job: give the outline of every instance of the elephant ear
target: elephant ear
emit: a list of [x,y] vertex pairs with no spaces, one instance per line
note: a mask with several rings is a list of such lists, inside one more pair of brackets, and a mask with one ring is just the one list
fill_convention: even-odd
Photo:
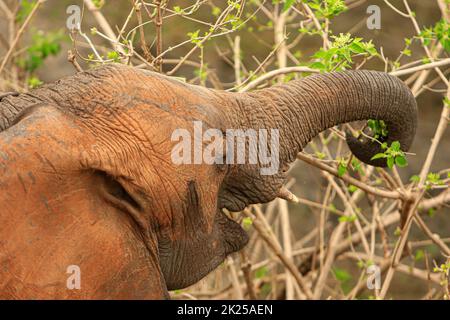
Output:
[[[81,153],[95,144],[95,138],[87,133],[78,121],[62,112],[55,105],[41,104],[29,109],[14,124],[0,134],[0,202],[3,206],[0,212],[0,231],[2,243],[1,253],[5,268],[0,268],[0,297],[20,299],[84,299],[88,298],[105,299],[117,298],[136,299],[154,299],[168,297],[158,261],[148,250],[129,215],[108,204],[99,192],[99,186],[105,183],[104,179],[83,168]],[[68,266],[76,266],[81,272],[81,290],[72,290],[67,287]]]

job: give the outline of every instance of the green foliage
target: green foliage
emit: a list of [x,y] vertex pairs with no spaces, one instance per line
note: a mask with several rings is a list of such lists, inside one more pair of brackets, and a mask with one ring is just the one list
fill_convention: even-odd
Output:
[[427,211],[427,215],[431,218],[433,218],[436,212],[436,209],[435,208],[431,208]]
[[258,279],[260,279],[264,277],[268,274],[268,270],[267,267],[263,266],[259,268],[255,271],[255,277]]
[[338,169],[338,176],[341,177],[347,172],[347,161],[346,163],[345,159],[341,159],[339,160]]
[[215,6],[213,7],[211,12],[213,16],[218,17],[220,15],[221,11],[221,9],[219,7]]
[[287,11],[291,6],[295,4],[296,0],[284,0],[283,12]]
[[398,166],[399,167],[404,167],[408,165],[405,154],[400,148],[400,143],[397,141],[395,141],[390,144],[392,145],[388,147],[386,142],[381,145],[383,149],[385,149],[384,153],[379,153],[375,155],[371,158],[371,160],[382,159],[380,158],[385,158],[387,162],[387,166],[391,169],[393,168],[394,164]]
[[[425,182],[425,187],[427,190],[430,189],[434,186],[440,186],[445,184],[445,183],[441,176],[437,173],[430,172],[427,176]],[[410,177],[410,181],[416,183],[420,182],[420,178],[418,175],[414,175]],[[450,173],[447,173],[447,178],[449,177]]]
[[322,33],[318,30],[314,29],[309,29],[305,27],[302,27],[298,29],[298,32],[312,36],[313,35],[319,35]]
[[201,46],[200,41],[201,43],[201,39],[199,38],[199,34],[200,30],[197,30],[193,32],[188,32],[187,34],[190,39],[191,43],[195,44],[200,47]]
[[357,172],[362,176],[364,175],[364,172],[362,168],[362,164],[357,158],[353,157],[351,161],[351,163],[353,170]]
[[384,121],[382,120],[375,120],[371,119],[367,121],[367,124],[370,129],[371,129],[374,135],[372,136],[376,139],[387,137],[388,133],[387,127]]
[[330,212],[335,213],[337,212],[336,206],[332,203],[330,203],[329,208]]
[[112,60],[112,62],[120,62],[120,56],[118,52],[114,51],[111,51],[107,53],[107,58],[108,60]]
[[30,89],[33,89],[43,84],[43,83],[40,79],[35,76],[31,76],[27,81],[27,85],[28,85]]
[[[174,6],[173,9],[177,14],[184,14],[184,9],[183,9],[179,6]],[[220,11],[221,10],[217,7],[214,7],[219,9],[219,13]]]
[[[344,158],[339,158],[338,161],[338,176],[341,177],[347,173],[348,171],[349,161]],[[364,175],[364,173],[361,166],[362,164],[359,160],[353,157],[351,161],[351,168],[355,171],[359,173],[360,175]]]
[[348,293],[349,292],[351,288],[350,283],[352,279],[352,275],[347,271],[344,269],[334,267],[332,271],[335,278],[340,284],[341,288],[344,293]]
[[22,23],[31,12],[37,2],[37,0],[24,0],[20,2],[20,6],[18,11],[16,15],[16,22]]
[[346,270],[339,268],[333,268],[333,274],[336,279],[340,282],[346,282],[351,280],[352,278],[352,277]]
[[340,222],[346,222],[351,223],[357,220],[357,216],[355,215],[350,215],[348,216],[340,216],[338,220]]
[[450,260],[447,261],[447,262],[435,267],[432,272],[438,273],[442,276],[441,277],[440,285],[445,288],[446,293],[444,295],[444,299],[450,299],[448,295],[448,291],[450,272]]
[[438,173],[435,173],[431,172],[429,173],[428,174],[425,183],[425,187],[427,190],[432,188],[433,186],[437,186],[444,185],[444,181],[443,181]]
[[416,261],[420,261],[424,260],[425,256],[425,254],[423,250],[422,249],[418,249],[415,253],[414,260]]
[[448,263],[442,264],[439,266],[434,268],[433,271],[434,272],[439,272],[444,273],[448,276],[450,272],[450,262],[446,262]]
[[314,12],[318,18],[325,18],[330,19],[337,16],[348,9],[344,1],[342,0],[303,0],[303,2],[307,4]]
[[310,65],[311,68],[318,69],[324,72],[349,69],[353,63],[354,56],[372,57],[378,54],[376,49],[371,41],[367,42],[362,41],[362,38],[352,38],[350,34],[341,34],[338,36],[332,36],[333,42],[328,50],[322,48],[312,56],[317,60]]
[[374,265],[374,264],[373,260],[370,260],[370,259],[366,261],[362,260],[358,260],[357,264],[358,268],[363,269],[363,268],[367,268],[373,265]]
[[445,97],[443,101],[444,101],[444,105],[448,108],[450,108],[450,99],[446,97]]
[[441,19],[432,27],[426,28],[421,32],[420,36],[424,41],[425,45],[429,45],[433,39],[437,39],[441,44],[447,52],[450,52],[450,22]]
[[92,2],[96,8],[100,9],[104,6],[105,2],[105,0],[92,0]]
[[326,156],[325,153],[317,151],[316,153],[315,153],[318,158],[322,160],[325,159]]
[[32,41],[31,45],[27,49],[25,57],[18,59],[18,65],[23,69],[29,72],[33,72],[42,65],[45,59],[49,56],[53,55],[54,56],[60,52],[61,48],[60,42],[64,39],[63,31],[43,33],[43,31],[39,31],[34,33],[32,37]]
[[253,223],[252,219],[249,217],[245,217],[244,219],[243,217],[242,224],[243,228],[248,231],[251,227]]
[[203,64],[202,67],[194,70],[194,74],[198,77],[203,84],[206,81],[208,73],[207,70],[208,65],[207,64]]

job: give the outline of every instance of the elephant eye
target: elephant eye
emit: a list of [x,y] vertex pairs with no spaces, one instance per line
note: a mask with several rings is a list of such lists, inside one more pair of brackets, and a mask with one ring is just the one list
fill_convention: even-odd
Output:
[[135,199],[124,187],[118,180],[106,172],[100,170],[96,170],[95,175],[99,177],[102,181],[103,188],[106,198],[123,209],[132,209],[140,211],[142,208],[141,206]]

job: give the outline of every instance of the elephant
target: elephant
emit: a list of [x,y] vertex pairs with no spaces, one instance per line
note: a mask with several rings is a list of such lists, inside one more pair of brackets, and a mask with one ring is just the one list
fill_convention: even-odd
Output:
[[[289,166],[312,138],[327,128],[352,121],[376,119],[385,121],[388,132],[385,142],[399,141],[403,150],[407,151],[411,146],[417,126],[417,104],[409,88],[399,79],[386,73],[363,70],[314,74],[299,79],[249,92],[229,92],[188,84],[172,77],[122,64],[107,64],[67,77],[24,93],[2,97],[0,108],[0,298],[8,299],[169,299],[169,290],[184,288],[197,282],[221,264],[228,255],[243,248],[248,241],[247,232],[223,211],[237,212],[252,204],[265,203],[282,196]],[[228,128],[245,129],[278,129],[279,171],[269,175],[261,175],[262,162],[252,163],[205,163],[175,164],[170,157],[177,142],[172,139],[173,132],[181,128],[192,134],[194,121],[202,123],[204,128],[214,128],[226,134]],[[381,151],[379,141],[347,134],[346,140],[353,155],[369,165],[386,166],[385,159],[372,160],[373,155]],[[79,286],[75,288],[68,286],[68,266],[79,267]],[[219,158],[228,156],[223,152]]]

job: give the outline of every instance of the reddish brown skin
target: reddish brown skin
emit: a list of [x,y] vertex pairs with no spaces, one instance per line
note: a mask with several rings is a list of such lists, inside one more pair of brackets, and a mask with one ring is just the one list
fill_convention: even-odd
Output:
[[[249,238],[239,225],[225,216],[221,209],[240,210],[250,203],[266,202],[275,198],[285,179],[285,172],[272,176],[259,176],[259,165],[174,165],[169,155],[175,143],[169,140],[174,129],[184,128],[192,132],[194,120],[202,120],[205,128],[280,128],[281,165],[284,170],[295,156],[315,134],[338,123],[369,118],[385,119],[391,125],[393,138],[402,142],[403,149],[408,149],[415,131],[417,113],[414,99],[400,81],[383,74],[355,73],[336,75],[331,84],[326,83],[332,76],[323,76],[249,94],[232,94],[184,84],[170,78],[124,66],[112,65],[67,78],[24,95],[4,98],[0,106],[0,165],[0,299],[163,299],[168,297],[168,290],[186,287],[201,279],[223,261],[227,255],[242,248]],[[81,289],[67,289],[68,265],[78,265],[81,270]],[[351,141],[350,147],[363,161],[370,162],[370,156],[359,142]],[[310,89],[321,91],[322,102],[308,100]],[[354,102],[341,96],[341,87],[349,90]],[[324,111],[331,112],[328,122],[317,122]],[[379,102],[377,111],[370,111],[366,101]],[[331,113],[339,106],[344,106],[345,116]],[[390,88],[388,97],[382,85]]]
[[[2,172],[0,182],[4,191],[0,195],[2,210],[0,217],[0,259],[1,263],[0,284],[2,298],[60,299],[85,298],[162,298],[166,293],[165,285],[161,279],[159,265],[154,256],[150,255],[142,242],[132,219],[115,208],[108,205],[99,195],[98,185],[103,182],[89,174],[81,172],[80,143],[87,148],[93,141],[51,108],[43,108],[14,128],[13,138],[0,138],[1,162]],[[73,264],[79,265],[82,272],[81,290],[67,290],[67,267]],[[51,128],[47,127],[49,122],[54,124]]]

